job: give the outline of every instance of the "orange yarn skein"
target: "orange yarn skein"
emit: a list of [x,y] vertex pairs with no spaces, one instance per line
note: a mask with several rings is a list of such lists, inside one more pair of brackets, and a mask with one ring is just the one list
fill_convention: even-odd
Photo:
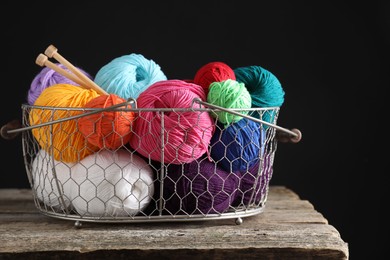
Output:
[[[78,121],[78,127],[88,142],[100,148],[104,148],[114,150],[129,142],[132,133],[131,130],[135,112],[122,110],[118,110],[104,111],[105,112],[96,113],[82,117]],[[105,108],[125,102],[126,102],[126,99],[122,98],[115,94],[110,94],[108,95],[102,95],[91,100],[84,106],[87,108]]]

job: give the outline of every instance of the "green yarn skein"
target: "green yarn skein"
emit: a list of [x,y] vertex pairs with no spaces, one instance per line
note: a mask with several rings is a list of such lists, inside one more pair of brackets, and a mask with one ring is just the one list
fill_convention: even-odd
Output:
[[[209,85],[209,91],[207,97],[207,102],[214,105],[228,109],[247,109],[251,108],[252,102],[251,96],[244,83],[241,83],[235,80],[229,79],[219,82],[214,82]],[[232,123],[237,122],[243,118],[243,117],[224,111],[216,110],[211,115],[219,120],[226,127]],[[248,114],[248,111],[236,111],[242,114]]]

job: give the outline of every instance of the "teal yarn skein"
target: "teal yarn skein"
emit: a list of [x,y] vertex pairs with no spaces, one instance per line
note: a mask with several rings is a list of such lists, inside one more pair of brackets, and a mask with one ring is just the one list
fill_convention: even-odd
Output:
[[[235,75],[238,82],[244,83],[250,94],[252,99],[252,107],[256,108],[279,107],[284,103],[285,92],[279,80],[274,74],[260,66],[254,66],[241,67],[234,69]],[[273,112],[271,113],[265,113],[261,119],[272,124],[275,119],[275,113]]]
[[94,82],[108,93],[117,95],[125,99],[132,98],[137,99],[140,93],[141,93],[151,85],[156,82],[168,79],[161,69],[161,67],[154,61],[150,59],[147,59],[141,54],[132,53],[132,54],[120,56],[114,59],[102,67],[97,73],[95,77]]
[[[252,101],[251,96],[244,84],[232,79],[228,79],[223,81],[218,82],[214,82],[209,85],[209,91],[207,95],[207,102],[214,105],[228,109],[247,109],[251,108]],[[220,110],[216,110],[211,113],[211,115],[224,125],[226,127],[232,123],[238,122],[240,120],[244,117]],[[248,111],[243,110],[238,112],[242,114],[247,115]]]

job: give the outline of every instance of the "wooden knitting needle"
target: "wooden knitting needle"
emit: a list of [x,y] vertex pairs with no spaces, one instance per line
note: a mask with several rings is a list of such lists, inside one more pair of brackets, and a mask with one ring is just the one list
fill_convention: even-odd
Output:
[[58,51],[56,47],[52,45],[50,45],[44,52],[48,57],[56,59],[57,61],[65,66],[71,71],[81,80],[85,83],[86,86],[96,91],[101,94],[108,95],[108,93],[100,87],[93,81],[84,74],[79,70],[72,64],[58,53]]
[[36,64],[37,64],[42,67],[45,66],[55,71],[65,77],[80,85],[81,87],[85,88],[85,83],[78,78],[73,74],[58,66],[50,61],[49,61],[47,56],[41,53],[38,56],[36,59]]

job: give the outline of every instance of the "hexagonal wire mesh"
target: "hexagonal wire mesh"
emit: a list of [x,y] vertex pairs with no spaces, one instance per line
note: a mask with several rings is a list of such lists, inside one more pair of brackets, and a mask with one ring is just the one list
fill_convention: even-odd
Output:
[[[243,116],[236,122],[226,125],[219,123],[216,107],[193,107],[186,109],[145,109],[122,105],[103,109],[43,107],[22,105],[23,119],[23,128],[22,143],[26,170],[33,193],[36,206],[41,213],[53,217],[70,220],[92,222],[146,222],[185,221],[234,218],[242,222],[241,218],[262,213],[267,200],[269,184],[273,171],[273,165],[277,142],[275,138],[279,108],[257,108],[242,110],[225,110],[226,112]],[[134,115],[127,132],[118,131],[116,122],[109,123],[111,130],[100,134],[97,138],[101,141],[101,146],[91,145],[90,138],[96,135],[101,126],[101,121],[110,110],[121,117],[130,112]],[[89,134],[80,134],[80,120],[92,115],[100,115],[91,119]],[[202,121],[203,115],[211,115],[212,123],[208,125]],[[117,145],[114,147],[106,145],[113,140],[114,135]],[[137,126],[142,122],[144,127],[137,130]],[[32,125],[32,118],[36,119]],[[190,121],[187,116],[193,117]]]

